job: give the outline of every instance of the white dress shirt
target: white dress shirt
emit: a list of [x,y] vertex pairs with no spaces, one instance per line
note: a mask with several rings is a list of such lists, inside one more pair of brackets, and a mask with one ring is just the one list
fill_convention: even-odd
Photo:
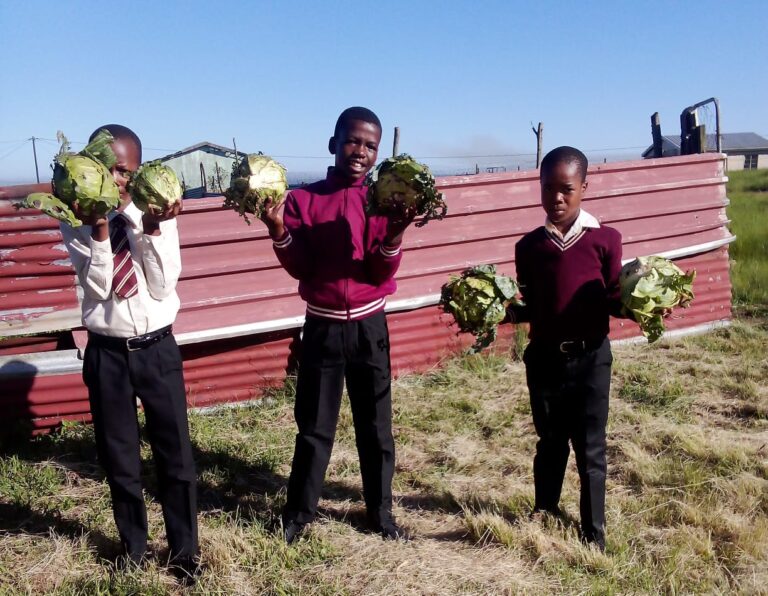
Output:
[[[126,228],[132,260],[138,283],[138,292],[129,298],[119,298],[112,291],[113,257],[109,238],[99,243],[91,238],[92,226],[85,225],[75,228],[63,223],[60,227],[63,239],[79,281],[78,296],[81,302],[83,324],[88,330],[101,335],[117,337],[130,337],[154,331],[173,323],[180,307],[180,301],[175,288],[181,272],[181,259],[177,224],[175,218],[160,222],[160,235],[155,236],[143,234],[142,213],[133,203],[129,203],[122,212],[130,224]],[[110,216],[110,220],[118,214],[114,212]]]
[[581,208],[579,214],[569,230],[564,235],[557,229],[555,225],[551,223],[548,217],[545,220],[545,228],[552,234],[561,239],[563,243],[569,243],[570,240],[580,235],[585,228],[600,228],[600,223],[596,218]]

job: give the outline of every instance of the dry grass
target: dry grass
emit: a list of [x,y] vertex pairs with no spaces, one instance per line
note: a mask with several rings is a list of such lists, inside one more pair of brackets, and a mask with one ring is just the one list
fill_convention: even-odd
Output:
[[[388,543],[364,530],[358,466],[348,407],[343,408],[337,445],[328,474],[320,519],[297,545],[286,548],[273,532],[289,468],[294,430],[289,389],[261,405],[191,416],[200,474],[200,533],[205,570],[193,592],[229,594],[470,594],[768,592],[768,321],[744,316],[731,327],[708,335],[659,344],[616,346],[609,434],[608,547],[605,555],[581,544],[577,535],[578,479],[573,461],[569,464],[562,502],[566,519],[530,519],[532,490],[531,461],[535,444],[522,363],[500,354],[457,358],[431,374],[402,378],[395,383],[395,423],[398,454],[396,515],[417,537],[410,543]],[[0,593],[123,594],[169,594],[183,591],[163,568],[165,542],[160,509],[154,500],[151,458],[145,451],[153,558],[145,571],[115,572],[110,562],[118,551],[106,486],[95,464],[90,428],[75,426],[56,436],[8,448],[0,459]]]

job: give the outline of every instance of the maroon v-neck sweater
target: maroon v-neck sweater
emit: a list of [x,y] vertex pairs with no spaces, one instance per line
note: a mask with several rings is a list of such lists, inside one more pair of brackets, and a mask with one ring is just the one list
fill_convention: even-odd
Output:
[[570,340],[599,340],[609,333],[609,314],[618,314],[620,307],[619,273],[621,268],[622,243],[620,233],[611,227],[585,228],[578,240],[565,246],[542,226],[525,235],[515,246],[517,277],[526,307],[514,311],[515,320],[531,322],[529,336],[532,341],[559,342]]

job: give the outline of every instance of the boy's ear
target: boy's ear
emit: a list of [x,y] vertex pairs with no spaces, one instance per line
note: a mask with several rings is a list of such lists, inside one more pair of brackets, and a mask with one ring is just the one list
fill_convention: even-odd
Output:
[[328,144],[328,149],[330,153],[330,154],[335,155],[336,151],[336,141],[335,136],[331,136],[329,139]]
[[582,185],[582,192],[586,192],[588,187],[588,182],[585,180]]

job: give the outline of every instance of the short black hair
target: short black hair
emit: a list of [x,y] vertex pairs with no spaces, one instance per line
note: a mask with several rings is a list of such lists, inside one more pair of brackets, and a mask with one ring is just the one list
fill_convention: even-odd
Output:
[[107,130],[116,139],[127,139],[134,143],[138,150],[139,164],[142,160],[142,144],[137,134],[126,126],[115,124],[108,124],[99,127],[93,131],[89,138],[89,142],[92,141],[101,130]]
[[334,131],[334,137],[338,136],[346,125],[353,120],[358,120],[370,123],[378,127],[381,132],[382,129],[381,122],[376,114],[368,108],[357,106],[346,108],[340,115],[337,120]]
[[540,168],[542,172],[551,168],[559,163],[577,163],[580,171],[582,182],[586,179],[588,164],[587,158],[583,152],[571,146],[561,146],[552,150],[546,154],[541,163]]

